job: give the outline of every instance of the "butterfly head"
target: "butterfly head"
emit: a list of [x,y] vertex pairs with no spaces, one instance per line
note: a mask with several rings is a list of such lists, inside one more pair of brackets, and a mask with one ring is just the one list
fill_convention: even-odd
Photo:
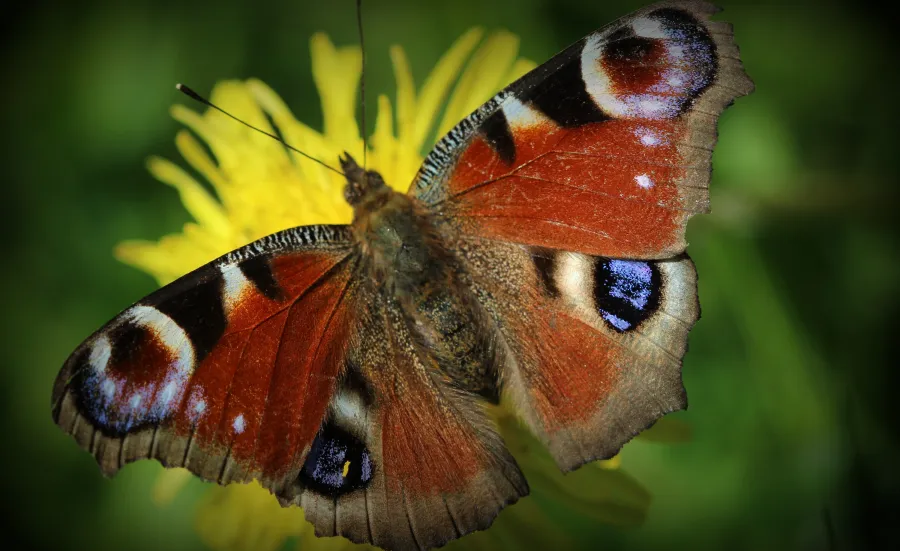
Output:
[[340,159],[341,169],[347,180],[347,183],[344,188],[344,197],[351,206],[356,207],[365,202],[374,196],[380,195],[379,191],[383,191],[387,187],[381,175],[374,171],[366,170],[357,163],[349,153],[345,152]]

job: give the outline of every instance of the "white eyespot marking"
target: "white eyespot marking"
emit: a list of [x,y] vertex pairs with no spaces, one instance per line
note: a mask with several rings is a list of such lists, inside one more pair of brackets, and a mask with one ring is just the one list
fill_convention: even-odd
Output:
[[246,277],[238,265],[234,264],[220,264],[219,269],[223,277],[224,283],[222,293],[222,299],[226,315],[230,315],[233,310],[239,303],[242,296],[252,284]]
[[501,108],[504,115],[510,128],[526,128],[549,122],[550,119],[546,117],[539,111],[520,101],[514,96],[510,94],[503,103]]
[[655,97],[651,96],[649,97],[642,97],[638,99],[637,106],[637,113],[648,118],[656,118],[666,110],[668,106],[662,101]]
[[635,180],[640,187],[646,189],[653,188],[653,182],[647,174],[642,174],[635,177]]
[[592,35],[586,41],[581,53],[581,73],[586,89],[600,109],[613,116],[620,117],[625,114],[625,106],[612,94],[611,80],[601,66],[600,61],[603,51],[603,42],[605,38],[600,35]]
[[236,416],[233,422],[233,429],[236,434],[240,434],[244,432],[245,428],[245,420],[243,414],[238,414],[240,415]]
[[92,345],[88,361],[93,370],[99,374],[101,374],[105,371],[111,356],[112,348],[108,337],[104,334],[97,337]]
[[643,17],[633,20],[632,27],[636,35],[641,37],[653,39],[665,39],[669,38],[669,34],[665,30],[659,20],[646,17]]
[[115,397],[117,390],[117,383],[111,379],[107,378],[104,378],[100,385],[101,391],[103,396],[106,401],[112,401]]
[[192,343],[188,335],[177,323],[154,307],[143,305],[137,305],[128,310],[123,316],[125,322],[145,329],[166,349],[173,360],[166,370],[165,378],[159,384],[159,392],[156,383],[145,385],[137,389],[135,396],[143,396],[136,404],[131,404],[133,420],[137,422],[148,420],[158,421],[169,415],[180,402],[194,368],[195,356]]
[[[120,431],[130,431],[133,427],[149,422],[159,422],[171,415],[180,404],[195,364],[195,354],[191,338],[173,319],[151,306],[140,304],[127,310],[119,317],[116,325],[94,339],[86,357],[86,375],[80,389],[87,413],[95,424]],[[151,381],[135,382],[127,371],[135,368],[127,359],[121,365],[113,363],[117,353],[144,352],[144,347],[164,351],[161,356],[168,359],[168,364],[150,366],[160,377]],[[119,341],[122,329],[130,336]],[[120,346],[138,348],[118,350]]]
[[591,256],[575,253],[560,253],[556,258],[555,282],[563,299],[574,306],[579,310],[590,313],[593,309],[591,296],[593,285],[592,279],[593,269]]
[[172,366],[177,372],[187,376],[192,373],[195,361],[193,345],[188,335],[177,323],[154,307],[142,305],[136,305],[127,311],[123,316],[125,320],[150,331],[169,351],[175,360]]
[[648,146],[654,146],[660,143],[659,139],[655,136],[647,134],[641,137],[641,144]]
[[638,118],[661,120],[677,117],[693,98],[697,96],[709,83],[714,73],[715,57],[714,47],[705,39],[668,25],[664,18],[640,17],[632,22],[633,33],[641,40],[654,41],[662,48],[661,52],[654,51],[652,55],[660,58],[649,60],[660,69],[654,82],[646,83],[630,82],[627,77],[615,74],[608,74],[604,68],[606,47],[615,48],[604,43],[609,34],[594,34],[586,40],[581,53],[581,72],[586,88],[599,108],[614,118]]
[[634,134],[639,138],[642,145],[652,147],[662,145],[668,143],[663,134],[651,128],[644,126],[639,126],[634,129]]
[[192,423],[196,423],[206,411],[207,407],[202,390],[196,388],[192,391],[187,407],[187,413]]
[[160,394],[159,401],[160,404],[165,407],[168,408],[174,397],[177,391],[177,386],[175,381],[169,381],[165,386]]
[[[648,90],[641,93],[614,93],[612,80],[603,68],[601,63],[604,47],[603,40],[600,35],[595,35],[586,40],[581,56],[581,72],[587,90],[598,107],[606,113],[616,118],[666,119],[676,116],[682,100],[678,97],[665,94],[660,90]],[[655,84],[651,88],[659,86]]]
[[333,409],[336,417],[350,419],[361,417],[364,415],[364,407],[362,399],[357,393],[343,390],[341,390],[335,396]]
[[369,428],[366,423],[367,409],[362,396],[356,391],[343,388],[337,391],[331,404],[331,408],[335,422],[345,429],[350,431],[359,436],[368,435]]

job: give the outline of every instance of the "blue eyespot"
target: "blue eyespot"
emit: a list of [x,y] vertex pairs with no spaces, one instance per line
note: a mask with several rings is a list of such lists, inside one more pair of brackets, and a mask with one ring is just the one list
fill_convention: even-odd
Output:
[[331,422],[326,422],[317,435],[299,475],[299,480],[303,485],[323,494],[335,496],[341,495],[366,486],[372,479],[375,468],[369,452],[362,441]]
[[658,269],[654,264],[641,261],[606,259],[598,259],[595,270],[594,296],[596,307],[600,315],[611,327],[620,332],[631,330],[648,318],[658,309],[661,291],[661,277]]

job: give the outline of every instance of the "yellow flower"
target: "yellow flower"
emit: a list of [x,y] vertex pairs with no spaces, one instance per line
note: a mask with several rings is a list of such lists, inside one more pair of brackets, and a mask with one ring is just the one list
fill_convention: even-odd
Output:
[[[352,211],[342,197],[343,178],[310,160],[285,149],[283,145],[210,109],[201,115],[182,106],[175,106],[171,114],[194,132],[179,131],[175,144],[187,162],[213,186],[215,196],[179,166],[161,158],[150,159],[149,168],[154,177],[176,188],[195,221],[185,225],[183,232],[165,237],[158,242],[131,241],[120,244],[115,253],[119,259],[149,273],[162,285],[222,254],[275,231],[299,225],[351,222]],[[518,37],[501,31],[482,40],[482,31],[475,28],[459,38],[437,64],[420,89],[416,90],[404,51],[398,47],[390,49],[397,85],[396,101],[381,95],[367,152],[368,167],[380,172],[387,183],[404,192],[422,161],[423,149],[502,87],[535,66],[532,62],[517,58]],[[618,524],[636,524],[642,522],[651,497],[639,484],[618,469],[618,459],[587,465],[573,474],[562,476],[547,452],[502,409],[495,412],[508,445],[520,463],[531,486],[533,495],[502,512],[492,529],[465,537],[458,545],[473,548],[561,545],[569,537],[547,514],[562,507],[568,515]],[[344,150],[361,160],[363,144],[355,114],[362,56],[358,47],[335,48],[326,36],[318,34],[311,38],[313,76],[323,102],[324,129],[321,133],[296,120],[277,94],[259,80],[222,82],[214,88],[210,101],[255,126],[279,134],[290,144],[332,165]],[[319,550],[357,547],[341,538],[316,539],[300,508],[282,509],[272,495],[255,483],[210,487],[198,505],[196,525],[203,540],[215,550],[275,550],[289,537],[299,538],[301,548]],[[168,470],[158,480],[153,497],[159,503],[167,503],[190,476],[185,470]],[[210,157],[195,135],[204,141],[215,158]]]

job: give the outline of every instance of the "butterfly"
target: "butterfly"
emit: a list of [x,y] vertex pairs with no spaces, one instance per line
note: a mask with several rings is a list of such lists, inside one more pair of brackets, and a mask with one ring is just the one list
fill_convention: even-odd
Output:
[[709,20],[717,8],[701,2],[666,2],[643,8],[578,41],[503,90],[452,129],[428,154],[406,195],[393,191],[377,172],[364,169],[347,153],[339,159],[346,181],[344,196],[355,212],[351,225],[300,226],[264,237],[199,268],[132,305],[92,335],[68,357],[52,389],[53,419],[111,475],[128,462],[150,457],[222,484],[258,480],[286,506],[300,505],[318,533],[391,549],[432,548],[490,525],[501,509],[528,494],[528,484],[488,413],[488,405],[502,400],[547,448],[563,472],[617,453],[624,443],[667,413],[687,407],[680,371],[689,331],[699,316],[695,268],[685,252],[685,227],[691,215],[709,211],[708,182],[718,114],[754,86],[743,70],[729,23]]

